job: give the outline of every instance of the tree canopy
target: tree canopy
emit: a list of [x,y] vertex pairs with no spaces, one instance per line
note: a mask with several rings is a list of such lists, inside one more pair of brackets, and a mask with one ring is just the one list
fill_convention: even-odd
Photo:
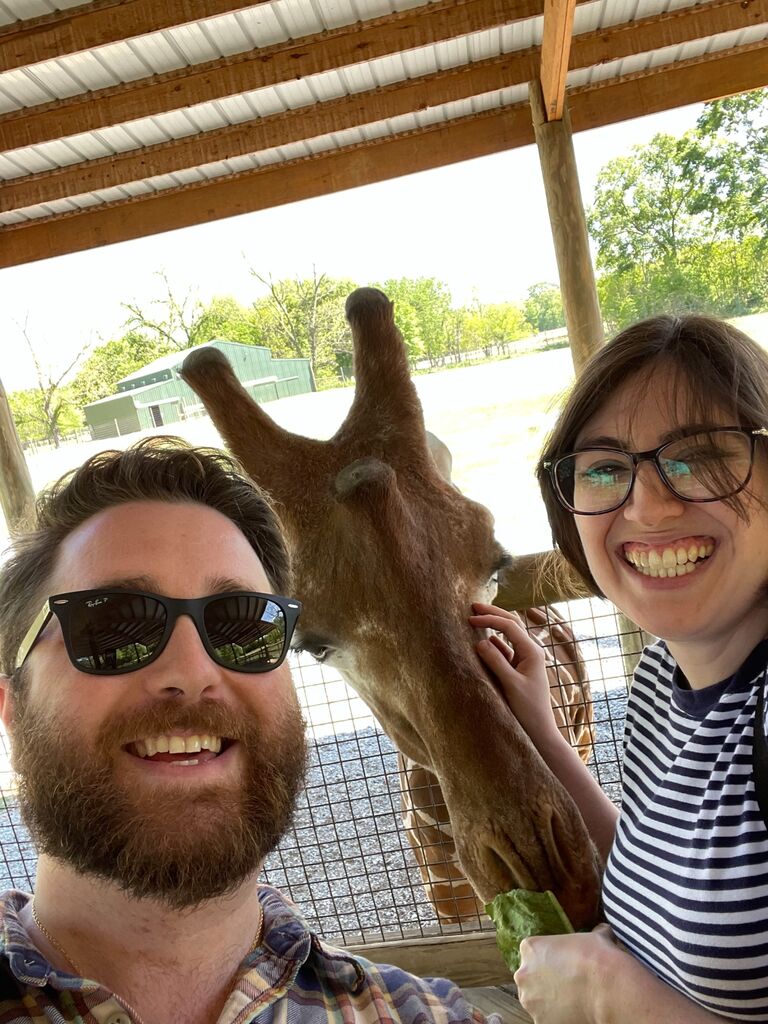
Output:
[[610,160],[599,174],[588,220],[590,232],[597,245],[598,288],[604,317],[613,329],[657,312],[694,310],[732,316],[763,310],[768,304],[768,275],[764,260],[768,223],[768,89],[707,103],[694,128],[677,138],[659,133],[649,143],[634,147],[630,154]]

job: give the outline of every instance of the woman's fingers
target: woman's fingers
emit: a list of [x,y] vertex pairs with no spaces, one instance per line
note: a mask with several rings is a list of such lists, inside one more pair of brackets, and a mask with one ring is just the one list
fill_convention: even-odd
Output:
[[469,621],[472,626],[478,628],[485,628],[501,634],[509,641],[516,654],[518,660],[525,660],[529,658],[543,659],[543,650],[540,645],[532,639],[516,617],[510,613],[498,614],[502,610],[493,608],[491,606],[473,605],[473,609],[488,608],[487,612],[477,613],[470,616]]

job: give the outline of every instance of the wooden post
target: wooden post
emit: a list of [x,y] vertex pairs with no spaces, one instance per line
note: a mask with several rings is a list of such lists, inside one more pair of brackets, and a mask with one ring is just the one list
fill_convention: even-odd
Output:
[[34,511],[34,490],[28,468],[12,416],[6,393],[0,380],[0,501],[10,535],[16,532],[23,531],[32,520]]
[[586,222],[580,190],[567,104],[564,108],[562,121],[547,121],[541,84],[538,80],[529,84],[529,95],[559,272],[561,290],[573,361],[577,373],[604,341],[604,334],[589,246]]
[[[589,358],[604,343],[604,333],[589,245],[588,234],[579,183],[567,103],[563,105],[562,119],[548,121],[541,81],[534,81],[529,84],[529,95],[559,272],[561,290],[574,368],[578,374]],[[637,625],[617,609],[617,615],[625,672],[630,676],[639,658],[639,647],[649,639],[645,633],[640,633],[641,641],[638,646]]]

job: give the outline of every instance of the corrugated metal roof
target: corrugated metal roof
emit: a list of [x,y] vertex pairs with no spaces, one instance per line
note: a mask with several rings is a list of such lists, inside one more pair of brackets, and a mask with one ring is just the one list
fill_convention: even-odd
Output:
[[[73,249],[200,220],[201,212],[183,197],[196,197],[211,218],[322,192],[325,175],[325,191],[523,144],[533,136],[524,116],[528,81],[538,75],[544,21],[542,0],[435,0],[431,3],[385,0],[274,0],[253,5],[232,0],[198,0],[200,20],[171,25],[177,0],[157,5],[154,23],[129,19],[135,0],[81,4],[45,0],[0,0],[0,89],[0,266],[13,262],[10,245],[29,238],[29,259],[61,248],[65,241],[47,226],[67,221]],[[707,0],[593,0],[576,5],[567,87],[576,130],[683,103],[768,82],[768,0]],[[129,224],[121,210],[147,211],[143,225]],[[662,74],[670,88],[655,91],[643,83]],[[238,183],[253,182],[252,198]]]

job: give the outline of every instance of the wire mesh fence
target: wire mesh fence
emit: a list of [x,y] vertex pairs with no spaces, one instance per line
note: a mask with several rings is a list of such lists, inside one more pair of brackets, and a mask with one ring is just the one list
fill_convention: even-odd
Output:
[[[403,822],[403,764],[397,752],[360,698],[331,670],[304,655],[291,664],[308,726],[311,762],[307,787],[299,802],[293,828],[267,860],[262,878],[284,891],[300,907],[311,927],[326,939],[345,946],[472,932],[492,927],[468,888],[462,890],[460,870],[455,862],[450,827],[440,820],[444,811],[439,790],[425,789],[426,799],[419,799],[420,812],[435,825],[425,859],[459,876],[452,897],[455,906],[439,905],[434,889],[425,884],[423,849],[418,861],[412,845],[426,834],[415,829],[410,811]],[[629,676],[642,644],[640,632],[627,626],[608,602],[589,599],[553,606],[575,636],[591,692],[594,742],[589,767],[606,793],[618,803],[621,777],[621,746]],[[19,815],[5,735],[0,756],[0,888],[32,889],[37,855]]]

